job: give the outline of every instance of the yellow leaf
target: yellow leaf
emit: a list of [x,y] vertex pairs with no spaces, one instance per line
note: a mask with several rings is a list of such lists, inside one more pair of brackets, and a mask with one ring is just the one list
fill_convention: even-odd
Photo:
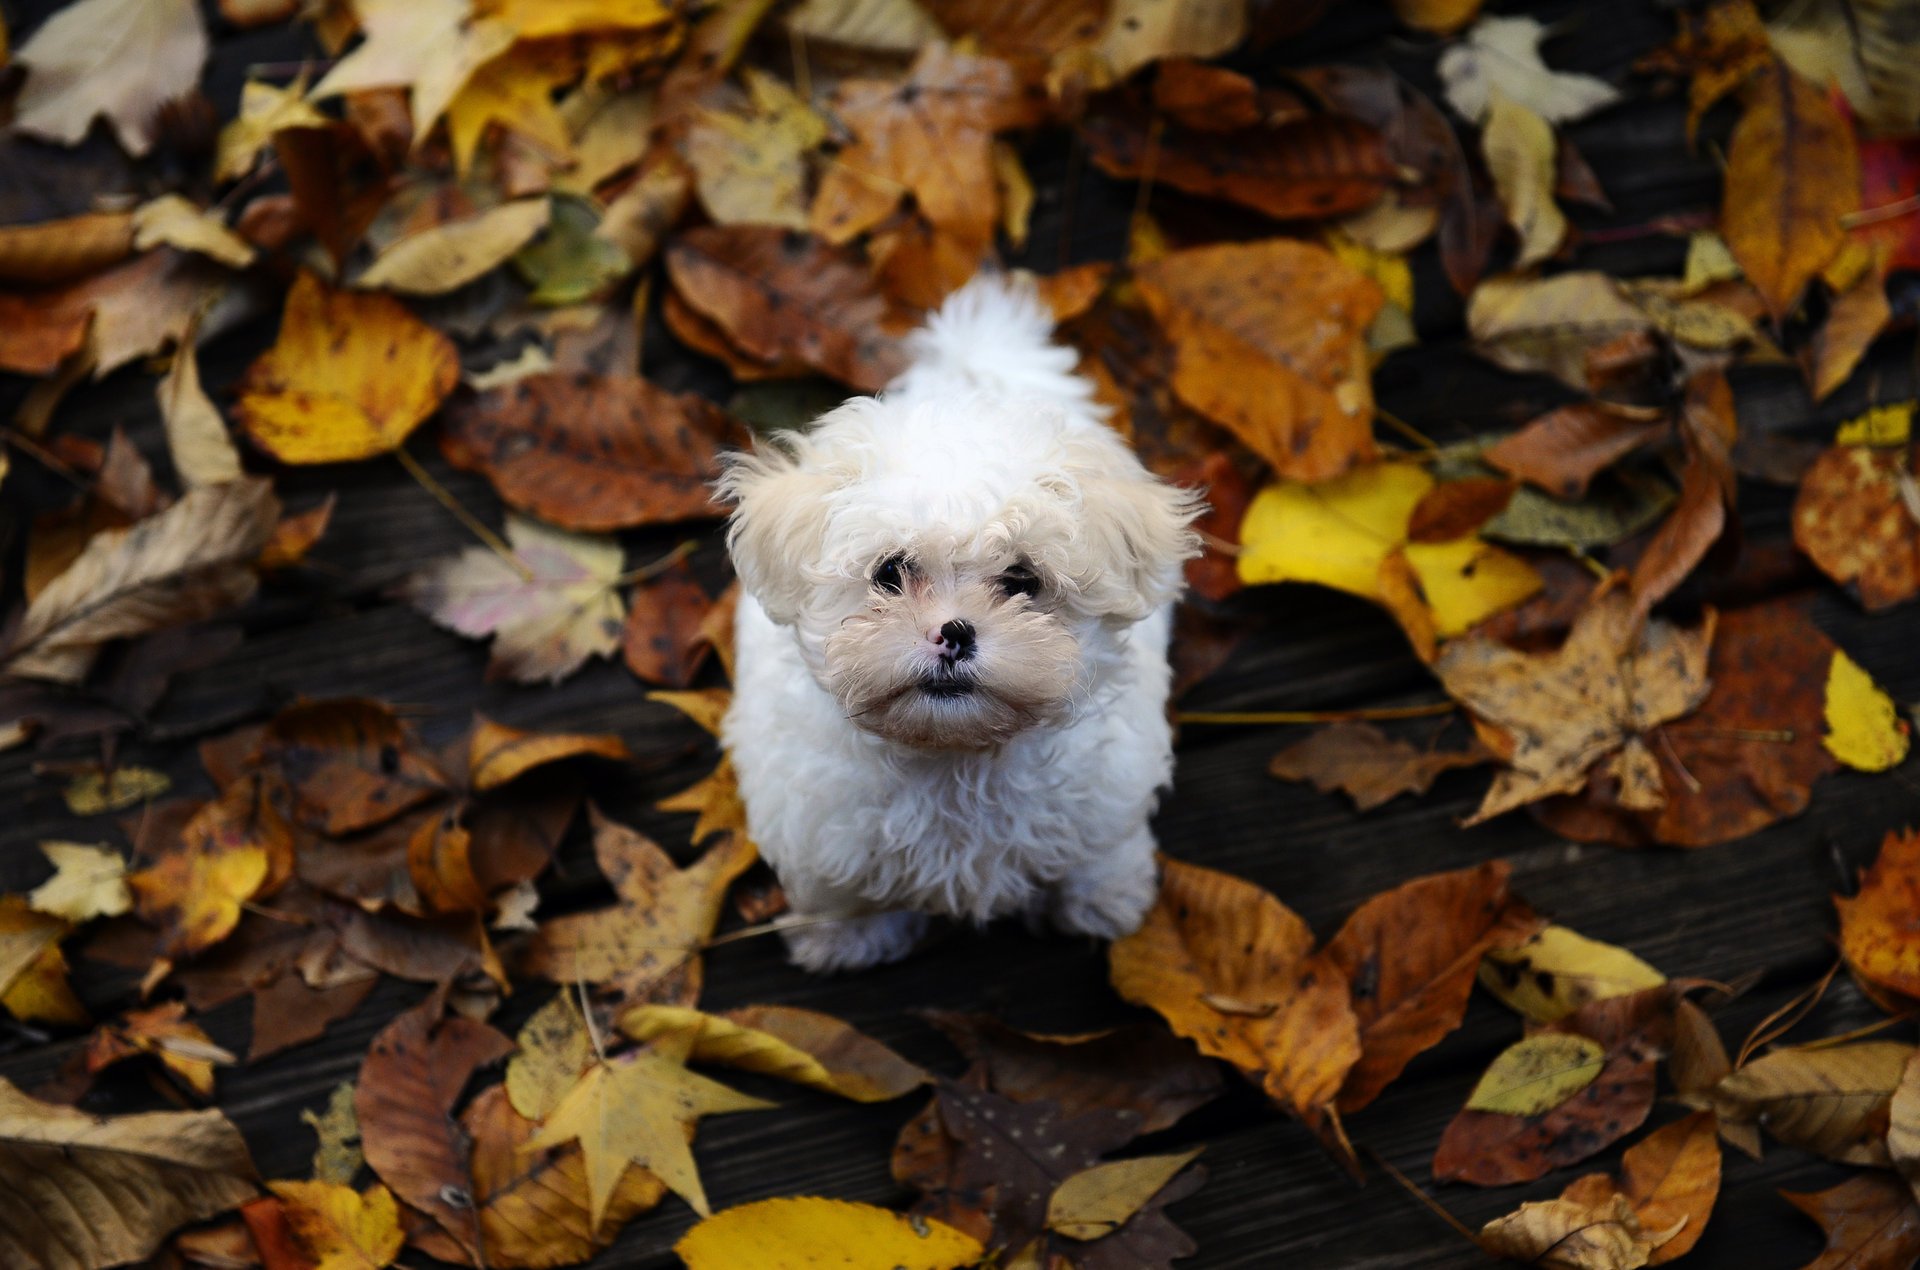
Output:
[[1418,579],[1424,600],[1432,613],[1437,635],[1443,638],[1459,635],[1490,616],[1530,598],[1544,585],[1538,573],[1523,559],[1472,535],[1444,543],[1408,543],[1403,550]]
[[1835,651],[1830,667],[1825,694],[1825,716],[1828,730],[1822,742],[1829,753],[1846,765],[1864,771],[1884,771],[1899,765],[1907,756],[1910,744],[1909,730],[1888,694],[1876,685],[1870,675],[1842,651]]
[[789,1080],[864,1103],[894,1099],[927,1082],[927,1073],[840,1019],[794,1007],[756,1006],[715,1015],[684,1007],[649,1004],[635,1007],[617,1019],[619,1029],[636,1040],[649,1041],[668,1035],[691,1036],[690,1061],[715,1063]]
[[355,286],[414,295],[440,295],[464,286],[500,266],[544,228],[550,219],[550,200],[540,197],[508,202],[473,217],[444,224],[403,238],[382,252],[356,281]]
[[302,272],[290,290],[277,342],[250,367],[240,384],[237,414],[254,442],[283,462],[300,464],[350,461],[372,457],[396,449],[459,383],[458,353],[447,338],[418,320],[399,302],[384,295],[330,290],[310,273]]
[[1325,237],[1326,244],[1338,259],[1369,277],[1379,285],[1388,305],[1410,312],[1414,304],[1414,285],[1410,265],[1403,254],[1384,250],[1358,240],[1349,232],[1330,230]]
[[1499,199],[1520,241],[1514,267],[1525,268],[1552,257],[1564,242],[1568,224],[1553,198],[1556,175],[1556,140],[1547,120],[1495,89],[1491,92],[1482,145]]
[[714,770],[693,785],[656,803],[657,811],[692,813],[698,817],[689,839],[698,844],[717,832],[734,832],[744,838],[747,832],[746,813],[739,789],[738,778],[730,756],[724,754]]
[[180,840],[147,868],[129,877],[136,912],[144,921],[163,927],[162,956],[173,958],[202,950],[224,939],[238,923],[243,904],[258,894],[274,872],[276,859],[290,863],[293,850],[291,832],[256,779],[242,779],[195,814],[182,831]]
[[284,89],[260,81],[248,80],[243,88],[238,116],[221,130],[217,141],[215,179],[222,183],[237,179],[250,171],[260,153],[279,131],[298,128],[326,128],[330,121],[306,100],[307,82],[304,74]]
[[751,106],[746,114],[699,111],[687,132],[686,157],[694,171],[700,200],[714,221],[723,224],[776,224],[802,230],[809,226],[806,155],[829,136],[826,121],[789,88],[769,75],[750,69],[744,75]]
[[1841,424],[1835,439],[1837,445],[1868,446],[1905,446],[1909,441],[1915,411],[1920,402],[1906,400],[1873,407],[1863,414]]
[[65,921],[32,910],[20,896],[0,896],[0,1006],[16,1019],[81,1025],[88,1021],[88,1015],[67,984],[67,962],[58,944],[71,930]]
[[62,793],[68,808],[75,816],[95,816],[127,809],[165,794],[171,787],[171,779],[156,769],[137,767],[120,767],[109,771],[90,769],[77,774]]
[[189,487],[224,484],[238,479],[244,474],[239,456],[222,416],[202,388],[192,337],[182,338],[168,373],[157,387],[158,404],[163,418],[169,454],[183,483]]
[[1098,1239],[1120,1228],[1185,1167],[1201,1154],[1202,1147],[1184,1153],[1136,1158],[1095,1165],[1063,1180],[1048,1201],[1047,1228],[1068,1238],[1084,1241]]
[[493,122],[522,136],[560,164],[570,160],[573,152],[568,128],[553,99],[554,90],[580,76],[578,59],[570,49],[517,45],[479,67],[447,105],[448,129],[459,173],[467,173],[486,127]]
[[122,914],[131,907],[131,895],[126,882],[126,861],[111,847],[50,840],[39,845],[42,852],[54,866],[57,872],[28,895],[31,908],[75,923]]
[[1517,948],[1489,950],[1483,961],[1479,980],[1494,996],[1534,1023],[1547,1023],[1563,1017],[1592,1001],[1625,995],[1666,983],[1662,974],[1626,950],[1586,938],[1565,927],[1550,924]]
[[690,691],[655,691],[647,694],[649,700],[657,701],[677,709],[710,734],[719,737],[722,722],[731,704],[731,689],[720,688]]
[[514,1039],[517,1049],[505,1072],[505,1089],[516,1113],[536,1122],[548,1116],[593,1063],[595,1051],[588,1028],[569,990],[562,990],[528,1019]]
[[1396,545],[1404,540],[1413,510],[1433,485],[1432,476],[1418,466],[1391,463],[1367,466],[1319,484],[1284,481],[1260,490],[1249,506],[1241,524],[1238,572],[1247,584],[1289,581],[1318,583],[1371,599],[1379,596],[1378,576],[1381,564]]
[[397,1203],[386,1187],[376,1184],[363,1194],[346,1185],[319,1181],[271,1181],[268,1188],[283,1201],[286,1218],[294,1237],[316,1264],[315,1270],[381,1270],[395,1260],[404,1242]]
[[499,19],[511,26],[522,40],[575,35],[590,31],[645,29],[671,22],[676,16],[677,10],[659,0],[479,0],[474,7],[478,13]]
[[473,17],[467,0],[355,0],[353,7],[366,39],[334,65],[309,96],[315,100],[371,87],[408,87],[416,142],[424,141],[433,125],[475,72],[514,43],[517,32],[503,20]]
[[652,1049],[628,1057],[594,1064],[557,1106],[528,1146],[555,1147],[577,1139],[585,1157],[592,1220],[597,1227],[620,1180],[632,1163],[649,1170],[704,1217],[710,1212],[690,1149],[691,1130],[703,1115],[770,1108],[774,1104],[742,1094],[688,1070],[676,1058]]
[[199,254],[232,268],[243,269],[252,263],[258,253],[252,245],[228,228],[217,212],[204,210],[178,194],[168,194],[151,201],[134,210],[134,248],[142,252],[163,245]]
[[503,786],[536,767],[581,755],[593,755],[618,761],[630,756],[621,738],[611,734],[579,734],[541,733],[512,728],[478,716],[469,744],[469,781],[477,793]]
[[837,1265],[852,1270],[954,1270],[975,1264],[986,1251],[978,1240],[938,1221],[908,1217],[869,1205],[818,1197],[773,1198],[729,1209],[694,1226],[673,1249],[692,1270],[810,1270]]
[[1495,1058],[1467,1100],[1466,1109],[1522,1116],[1537,1115],[1559,1105],[1594,1082],[1607,1062],[1605,1047],[1590,1038],[1570,1033],[1538,1033],[1512,1045]]
[[1717,233],[1707,229],[1690,234],[1681,287],[1682,295],[1693,295],[1716,282],[1736,280],[1743,276],[1740,268],[1723,238]]

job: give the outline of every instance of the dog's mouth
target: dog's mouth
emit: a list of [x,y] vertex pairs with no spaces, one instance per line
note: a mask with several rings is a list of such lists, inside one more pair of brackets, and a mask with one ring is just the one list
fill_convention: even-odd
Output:
[[946,671],[922,679],[916,686],[922,695],[938,699],[953,699],[968,696],[976,691],[977,686],[972,680],[960,677]]

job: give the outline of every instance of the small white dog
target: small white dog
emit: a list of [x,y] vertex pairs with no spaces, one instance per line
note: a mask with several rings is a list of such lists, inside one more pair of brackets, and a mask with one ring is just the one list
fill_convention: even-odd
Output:
[[1184,560],[1196,553],[1197,495],[1156,480],[1104,420],[1070,350],[1051,343],[1051,317],[1031,290],[984,274],[954,295],[909,344],[913,363],[881,396],[849,400],[811,428],[732,459],[720,489],[735,504],[729,540],[744,591],[737,614],[736,691],[725,726],[753,838],[782,881],[794,914],[785,935],[794,962],[814,971],[846,970],[900,958],[916,945],[932,913],[981,922],[1006,913],[1047,914],[1063,929],[1112,939],[1134,931],[1157,893],[1155,846],[1147,821],[1172,773],[1167,643]]

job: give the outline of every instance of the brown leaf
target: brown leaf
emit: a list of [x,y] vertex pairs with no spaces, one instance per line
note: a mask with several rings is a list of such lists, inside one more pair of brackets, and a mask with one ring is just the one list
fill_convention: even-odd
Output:
[[1643,618],[1657,602],[1673,592],[1724,534],[1736,495],[1737,483],[1730,456],[1737,433],[1732,390],[1722,371],[1702,371],[1689,382],[1679,430],[1688,452],[1678,501],[1632,569],[1631,580],[1635,616]]
[[436,1019],[431,999],[399,1016],[374,1038],[359,1073],[354,1101],[367,1162],[399,1198],[432,1216],[478,1263],[484,1235],[473,1206],[469,1139],[451,1113],[464,1086],[477,1068],[500,1060],[513,1050],[510,1039],[484,1024],[460,1017]]
[[1494,940],[1511,935],[1506,864],[1496,863],[1416,879],[1362,903],[1316,957],[1349,983],[1362,1052],[1340,1090],[1337,1107],[1345,1114],[1362,1109],[1402,1073],[1407,1063],[1460,1025],[1483,952]]
[[[1334,476],[1376,454],[1371,434],[1372,397],[1363,335],[1383,301],[1378,285],[1322,248],[1293,240],[1273,239],[1254,243],[1216,245],[1172,253],[1140,268],[1137,282],[1147,303],[1175,347],[1172,386],[1182,399],[1233,432],[1282,476],[1311,481]],[[1323,315],[1323,321],[1305,325],[1287,318],[1305,309]]]
[[712,603],[688,563],[681,561],[635,586],[622,639],[622,656],[629,669],[644,681],[681,689],[691,683],[711,647],[704,639]]
[[1165,859],[1160,897],[1138,931],[1110,946],[1110,978],[1122,997],[1160,1012],[1174,1031],[1193,1040],[1204,1053],[1231,1061],[1278,1102],[1317,1130],[1325,1124],[1336,1095],[1361,1054],[1358,1026],[1344,978],[1309,957],[1313,936],[1303,921],[1260,888],[1229,875]]
[[246,902],[284,882],[293,865],[294,847],[290,830],[275,806],[268,782],[256,776],[239,779],[216,800],[205,804],[184,827],[179,840],[148,867],[128,877],[138,917],[163,931],[158,955],[174,960],[200,951],[222,941],[234,930]]
[[1825,450],[1804,475],[1793,511],[1794,541],[1820,569],[1841,584],[1853,586],[1865,608],[1877,611],[1920,594],[1920,486],[1910,449],[1844,445]]
[[1415,506],[1407,525],[1406,535],[1409,542],[1424,544],[1448,543],[1478,532],[1486,522],[1504,511],[1516,491],[1515,483],[1504,479],[1471,477],[1463,480],[1447,480],[1435,485]]
[[1836,895],[1834,901],[1839,913],[1841,950],[1853,971],[1885,989],[1909,996],[1920,996],[1920,833],[1910,830],[1887,833],[1873,866],[1860,872],[1858,893],[1851,897]]
[[6,674],[72,683],[82,679],[105,643],[212,616],[251,597],[256,579],[248,566],[268,539],[280,506],[265,478],[250,479],[192,490],[170,508],[126,529],[110,529],[96,535],[74,561],[32,600],[0,664]]
[[1550,1270],[1635,1270],[1648,1264],[1653,1241],[1628,1200],[1622,1195],[1606,1194],[1591,1203],[1565,1198],[1525,1203],[1513,1213],[1488,1223],[1477,1236],[1480,1247],[1490,1255]]
[[1849,287],[1833,298],[1825,323],[1814,334],[1802,356],[1816,402],[1826,398],[1846,382],[1878,335],[1886,328],[1893,315],[1886,288],[1887,258],[1884,252],[1875,252],[1873,264]]
[[89,212],[61,219],[0,228],[0,279],[10,286],[43,287],[74,282],[122,260],[133,251],[132,213],[125,211]]
[[384,704],[360,697],[302,701],[279,712],[262,736],[258,758],[261,765],[279,772],[291,793],[293,816],[298,820],[331,836],[378,825],[444,792],[448,782],[402,722]]
[[855,257],[818,239],[773,227],[708,225],[677,236],[666,252],[667,271],[677,294],[694,310],[717,325],[727,338],[751,356],[769,364],[794,359],[863,391],[877,391],[906,366],[888,303]]
[[1582,402],[1559,408],[1539,417],[1483,452],[1484,461],[1563,500],[1582,499],[1593,476],[1630,452],[1657,439],[1668,430],[1665,417],[1644,418],[1640,413],[1615,409],[1598,402]]
[[129,1011],[116,1023],[104,1025],[88,1037],[84,1060],[87,1072],[94,1075],[112,1065],[144,1055],[152,1056],[203,1100],[213,1096],[214,1065],[235,1063],[234,1056],[215,1045],[200,1026],[187,1020],[185,1003],[174,1001],[147,1009]]
[[1587,1158],[1639,1127],[1651,1110],[1656,1091],[1655,1064],[1671,1043],[1676,991],[1664,986],[1593,1002],[1542,1031],[1585,1037],[1601,1045],[1605,1063],[1598,1077],[1564,1101],[1539,1114],[1527,1116],[1467,1109],[1459,1113],[1444,1132],[1433,1162],[1434,1178],[1490,1187],[1533,1180],[1552,1170]]
[[1477,743],[1465,750],[1420,750],[1405,741],[1389,737],[1371,723],[1343,721],[1322,728],[1274,756],[1268,772],[1279,779],[1311,782],[1323,793],[1338,789],[1348,794],[1359,812],[1370,811],[1403,794],[1424,794],[1442,772],[1487,763],[1493,756]]
[[1258,87],[1251,78],[1233,71],[1187,58],[1164,59],[1156,68],[1152,84],[1152,101],[1155,109],[1188,128],[1217,132],[1228,132],[1253,125],[1264,117]]
[[456,467],[485,473],[506,502],[569,530],[596,531],[722,515],[708,488],[719,473],[719,451],[745,439],[738,425],[704,399],[666,391],[636,376],[550,373],[532,375],[450,407],[443,416],[442,451]]
[[1768,1053],[1735,1070],[1699,1098],[1728,1125],[1759,1124],[1781,1142],[1845,1163],[1887,1167],[1891,1162],[1886,1142],[1890,1101],[1915,1047],[1898,1042],[1868,1041],[1822,1048],[1789,1048]]
[[490,905],[488,895],[476,878],[470,857],[471,834],[459,821],[458,811],[451,809],[442,815],[422,817],[409,840],[407,856],[408,872],[414,888],[430,913],[485,913]]
[[1578,1179],[1565,1190],[1563,1199],[1597,1205],[1616,1193],[1628,1201],[1644,1230],[1661,1238],[1646,1263],[1655,1266],[1677,1259],[1692,1249],[1704,1233],[1721,1186],[1721,1157],[1713,1114],[1697,1112],[1655,1131],[1624,1153],[1618,1179],[1599,1173]]
[[1743,92],[1745,109],[1729,143],[1720,229],[1730,250],[1777,319],[1795,309],[1807,284],[1843,246],[1847,236],[1841,219],[1859,209],[1860,161],[1852,131],[1828,99],[1827,93],[1776,61],[1757,72]]
[[1901,1182],[1884,1174],[1861,1174],[1825,1191],[1810,1193],[1781,1192],[1783,1198],[1818,1223],[1827,1234],[1827,1250],[1804,1270],[1908,1270],[1920,1256],[1920,1204]]

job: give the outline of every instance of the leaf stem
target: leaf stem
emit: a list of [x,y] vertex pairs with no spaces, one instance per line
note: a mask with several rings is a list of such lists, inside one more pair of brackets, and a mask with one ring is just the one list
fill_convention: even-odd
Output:
[[1176,722],[1187,724],[1242,725],[1306,724],[1380,720],[1391,720],[1432,717],[1451,713],[1459,707],[1452,700],[1408,706],[1381,707],[1347,710],[1299,711],[1213,712],[1181,712],[1176,714]]
[[393,451],[402,466],[416,482],[486,546],[502,558],[524,581],[533,582],[536,576],[501,537],[471,513],[401,445]]
[[689,556],[698,546],[698,540],[689,539],[683,541],[663,556],[648,564],[615,577],[607,584],[609,588],[648,580],[664,572]]
[[1852,229],[1901,217],[1920,209],[1920,193],[1892,203],[1847,214],[1840,217],[1840,223],[1843,228]]

